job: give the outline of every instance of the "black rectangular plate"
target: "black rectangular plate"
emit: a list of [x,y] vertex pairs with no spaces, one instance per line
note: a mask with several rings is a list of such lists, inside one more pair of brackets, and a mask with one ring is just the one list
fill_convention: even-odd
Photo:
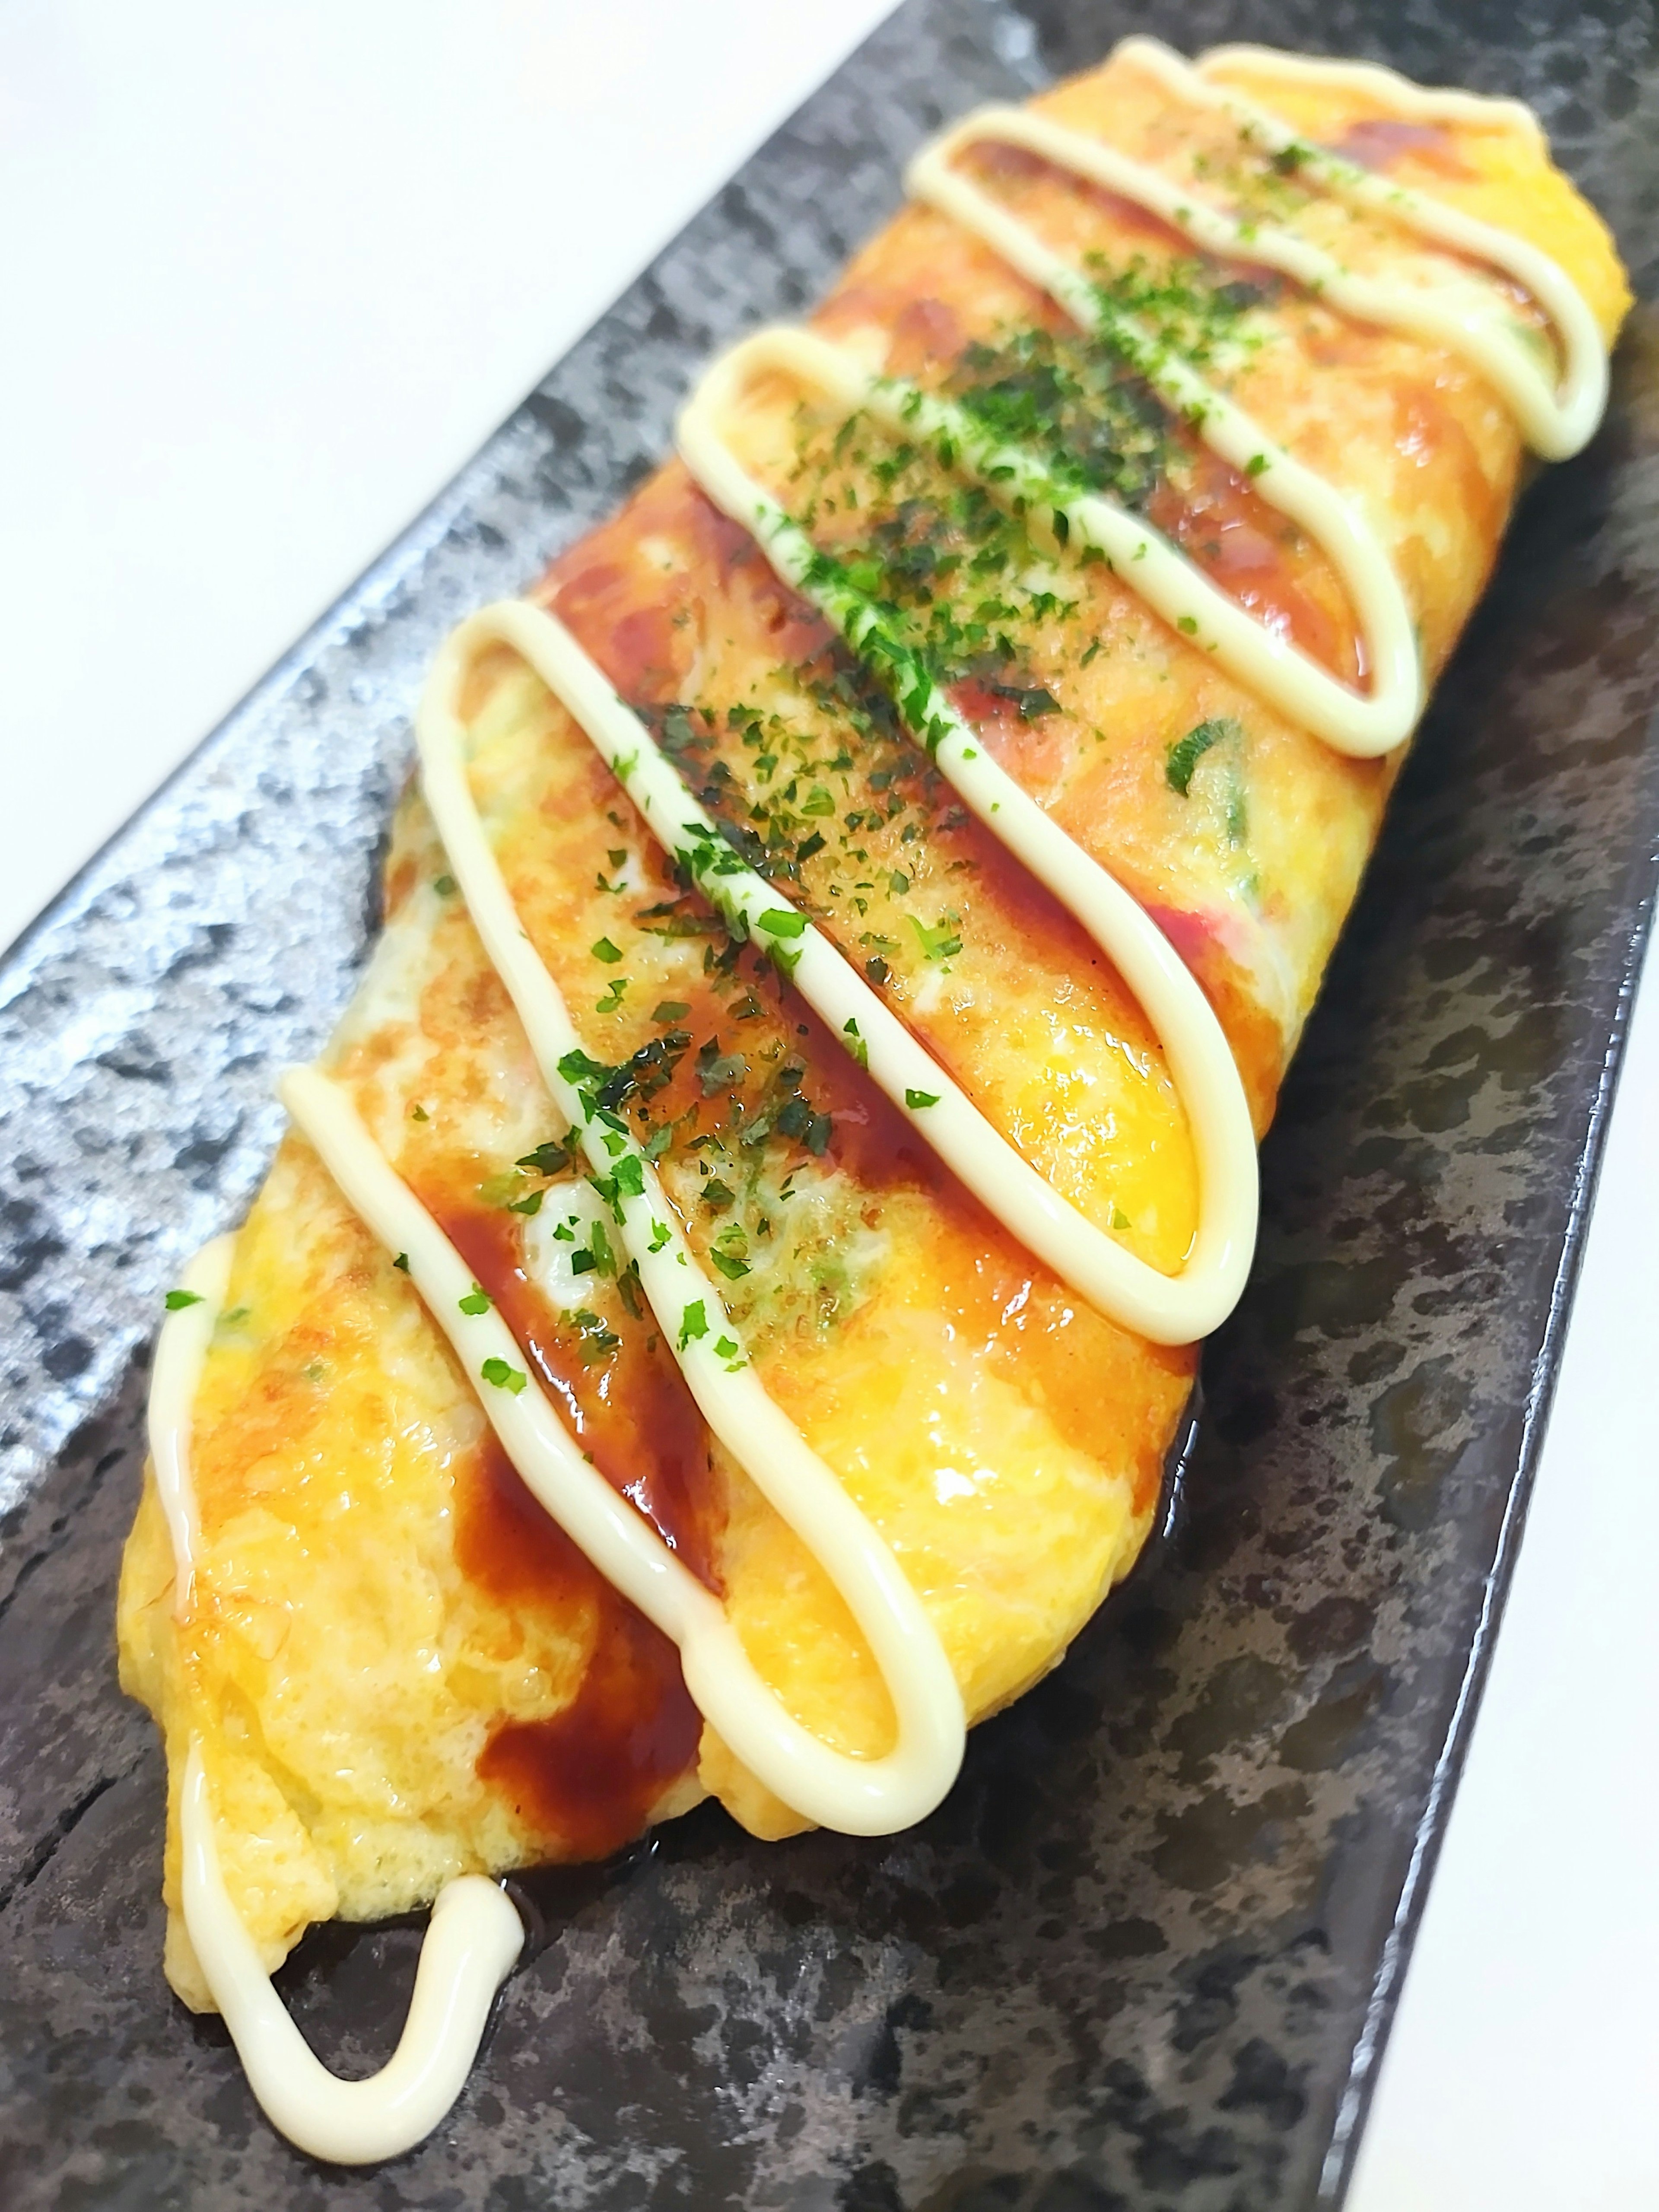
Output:
[[[116,1688],[111,1623],[119,1545],[137,1495],[146,1341],[181,1256],[244,1208],[277,1133],[273,1071],[319,1047],[365,955],[381,829],[409,755],[408,713],[430,650],[471,605],[521,586],[665,450],[671,408],[696,361],[747,325],[801,308],[896,201],[902,157],[947,115],[1092,61],[1128,28],[1153,28],[1189,51],[1225,36],[1382,57],[1418,76],[1529,97],[1654,295],[1659,72],[1655,6],[1219,4],[908,0],[556,368],[431,512],[240,708],[12,954],[0,978],[0,2198],[9,2208],[475,2212],[738,2204],[801,2212],[1279,2212],[1339,2197],[1517,1540],[1651,890],[1659,797],[1659,362],[1645,307],[1620,352],[1610,421],[1591,449],[1528,495],[1492,589],[1425,727],[1266,1151],[1262,1248],[1245,1304],[1206,1358],[1208,1409],[1174,1530],[1050,1680],[974,1739],[959,1788],[919,1831],[875,1844],[823,1835],[763,1848],[708,1808],[614,1867],[526,1886],[542,1924],[468,2093],[432,2142],[385,2172],[342,2174],[296,2157],[258,2118],[222,2029],[176,2006],[160,1974],[162,1763],[150,1723]],[[387,2051],[405,2002],[416,1929],[320,1932],[283,1972],[296,2015],[329,2059],[366,2069]]]

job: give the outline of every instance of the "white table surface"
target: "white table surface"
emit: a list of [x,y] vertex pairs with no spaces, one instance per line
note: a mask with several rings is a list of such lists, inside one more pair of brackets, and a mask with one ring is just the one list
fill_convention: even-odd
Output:
[[[265,0],[253,8],[198,0],[8,0],[0,18],[0,803],[9,869],[0,878],[0,945],[15,934],[264,669],[420,507],[683,221],[884,13],[888,0]],[[1363,2148],[1350,2212],[1630,2212],[1659,2203],[1659,1903],[1653,1687],[1659,1680],[1659,1485],[1649,1418],[1659,1214],[1659,1011],[1654,990],[1639,1010],[1528,1534],[1485,1703]]]

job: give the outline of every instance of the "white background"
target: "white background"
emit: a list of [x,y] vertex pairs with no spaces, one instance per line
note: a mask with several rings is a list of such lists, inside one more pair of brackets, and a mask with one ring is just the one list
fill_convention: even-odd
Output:
[[[606,8],[549,0],[0,0],[0,649],[5,708],[0,719],[0,945],[10,938],[444,481],[681,222],[886,11],[886,0],[637,0]],[[1363,2154],[1352,2212],[1632,2212],[1659,2204],[1659,1932],[1653,1688],[1659,1674],[1659,1492],[1650,1423],[1659,1209],[1659,1013],[1650,992],[1627,1070],[1531,1523],[1492,1680]]]

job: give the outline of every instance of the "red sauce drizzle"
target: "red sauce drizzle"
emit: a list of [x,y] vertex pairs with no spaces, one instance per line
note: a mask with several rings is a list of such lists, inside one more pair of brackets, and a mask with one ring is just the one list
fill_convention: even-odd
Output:
[[1363,638],[1329,564],[1240,474],[1204,447],[1192,448],[1190,484],[1180,490],[1166,478],[1160,482],[1147,506],[1148,518],[1215,584],[1273,633],[1291,641],[1316,662],[1351,684],[1362,685],[1366,673]]
[[[1148,516],[1217,586],[1264,624],[1346,681],[1360,684],[1364,676],[1363,646],[1340,587],[1318,550],[1298,543],[1292,552],[1284,520],[1243,478],[1200,445],[1181,437],[1190,453],[1191,488],[1181,491],[1165,479],[1149,502]],[[985,179],[1017,185],[1041,181],[1083,202],[1121,232],[1179,264],[1201,260],[1220,283],[1239,281],[1275,289],[1280,279],[1242,260],[1225,260],[1200,253],[1183,234],[1130,198],[1113,193],[1024,148],[982,140],[969,149],[965,165]]]
[[1329,149],[1333,154],[1374,170],[1386,169],[1407,154],[1449,177],[1466,181],[1479,173],[1462,158],[1455,134],[1443,127],[1412,122],[1400,118],[1375,117],[1355,121]]
[[[626,699],[647,704],[675,699],[696,657],[709,581],[721,587],[739,570],[751,571],[753,592],[768,601],[768,626],[781,661],[807,660],[823,649],[832,633],[822,617],[778,579],[750,533],[718,509],[678,463],[663,471],[616,517],[553,565],[540,589],[559,618]],[[654,532],[679,541],[691,556],[688,568],[667,578],[643,562],[638,548]]]
[[1177,258],[1192,259],[1195,250],[1185,234],[1133,198],[1115,192],[1029,149],[991,139],[975,141],[967,150],[963,167],[983,179],[1025,184],[1041,182],[1060,188],[1094,211],[1108,217],[1115,227]]
[[908,298],[898,309],[890,330],[887,373],[915,378],[934,363],[949,364],[969,342],[959,315],[951,305],[932,297]]

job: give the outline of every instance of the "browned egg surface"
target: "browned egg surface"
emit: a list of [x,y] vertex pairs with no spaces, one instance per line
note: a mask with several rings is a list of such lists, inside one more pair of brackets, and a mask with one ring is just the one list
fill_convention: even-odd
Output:
[[[405,1911],[459,1872],[602,1856],[710,1791],[763,1836],[799,1825],[699,1722],[671,1645],[616,1594],[530,1497],[410,1279],[363,1230],[302,1139],[288,1139],[243,1230],[194,1413],[202,1552],[192,1602],[174,1616],[171,1549],[152,1486],[129,1541],[119,1614],[123,1678],[162,1722],[175,1792],[191,1732],[204,1746],[228,1887],[270,1965],[315,1918]],[[1053,1666],[1142,1546],[1197,1352],[1153,1347],[1090,1310],[985,1213],[787,984],[679,880],[583,734],[506,650],[483,658],[465,697],[474,794],[524,927],[729,1304],[761,1380],[885,1537],[924,1603],[976,1719]],[[957,801],[866,673],[672,462],[552,568],[539,588],[739,846],[822,927],[992,1121],[1079,1209],[1153,1267],[1180,1268],[1199,1213],[1187,1118],[1146,1018],[1091,940]],[[1042,545],[932,454],[773,378],[756,380],[729,425],[735,450],[835,560],[870,580],[998,759],[1154,915],[1212,999],[1262,1127],[1372,845],[1395,763],[1346,760],[1283,720],[1150,611],[1124,579]],[[477,939],[419,795],[408,793],[392,834],[383,942],[326,1057],[390,1158],[448,1233],[584,1450],[726,1603],[755,1665],[809,1729],[853,1753],[884,1749],[893,1718],[867,1650],[825,1573],[708,1432],[593,1194],[567,1155],[520,1027]],[[1433,674],[1485,584],[1523,459],[1506,409],[1461,358],[1345,316],[1249,261],[1213,262],[1138,209],[1025,155],[981,146],[963,166],[1360,507],[1395,562]],[[814,322],[868,362],[947,394],[1066,476],[1139,512],[1257,620],[1350,683],[1369,681],[1351,607],[1326,556],[1042,295],[933,210],[910,207],[857,257]],[[1626,298],[1606,231],[1532,141],[1508,125],[1402,125],[1367,96],[1239,72],[1305,136],[1534,240],[1565,266],[1612,333]],[[1358,270],[1434,273],[1448,258],[1260,161],[1127,61],[1108,64],[1035,103],[1249,219],[1289,221]],[[167,1846],[168,1973],[190,2003],[210,2002],[179,1921],[177,1818]]]

